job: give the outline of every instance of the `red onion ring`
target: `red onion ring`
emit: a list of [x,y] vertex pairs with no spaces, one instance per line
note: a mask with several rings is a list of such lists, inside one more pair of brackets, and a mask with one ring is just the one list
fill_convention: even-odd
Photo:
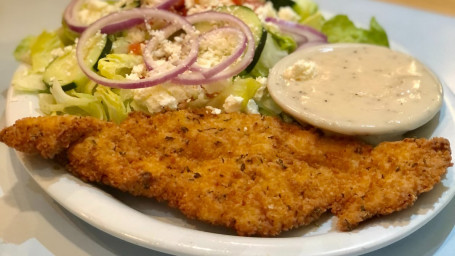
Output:
[[[196,60],[198,45],[196,31],[190,23],[182,17],[176,14],[167,11],[156,9],[146,8],[136,9],[113,13],[98,20],[88,27],[82,34],[78,41],[76,54],[79,65],[82,71],[92,80],[100,84],[115,88],[125,88],[130,89],[147,87],[159,84],[169,80],[184,72]],[[105,27],[112,24],[120,25],[124,26],[123,22],[127,22],[130,20],[137,20],[141,18],[142,20],[153,19],[159,19],[173,24],[177,23],[188,35],[192,37],[189,41],[192,50],[187,58],[181,62],[174,68],[146,78],[138,80],[114,80],[103,77],[96,73],[84,63],[84,45],[91,37],[100,31]]]
[[118,22],[113,24],[109,24],[105,26],[101,29],[101,33],[108,34],[112,34],[118,32],[122,30],[128,29],[137,25],[145,23],[143,18],[134,18],[132,19],[127,19],[123,21]]
[[[90,24],[84,24],[80,22],[77,18],[77,11],[80,10],[80,6],[87,0],[72,0],[65,9],[64,13],[63,18],[65,22],[71,30],[78,33],[82,33]],[[180,0],[165,0],[160,3],[156,4],[153,8],[162,9],[168,9],[170,8]],[[152,6],[147,7],[152,9]]]
[[[166,0],[161,3],[156,5],[157,6],[153,6],[153,8],[162,9],[163,9],[167,10],[173,6],[178,2],[181,0]],[[150,8],[148,5],[147,8]]]
[[180,84],[194,85],[210,83],[231,77],[243,71],[251,62],[253,60],[255,48],[255,43],[254,38],[250,29],[244,22],[232,15],[213,11],[207,11],[188,16],[185,18],[192,24],[203,22],[219,21],[239,29],[244,33],[247,39],[246,49],[243,53],[243,56],[241,60],[220,72],[209,77],[205,77],[201,72],[188,72],[181,74],[172,80],[174,82]]
[[270,17],[267,17],[264,21],[272,23],[278,26],[283,33],[289,34],[295,39],[297,44],[298,44],[299,48],[305,44],[314,42],[327,43],[327,36],[321,32],[311,27],[300,24],[294,22],[282,20]]
[[209,37],[213,34],[223,33],[230,34],[234,34],[230,37],[237,37],[240,42],[232,51],[231,55],[230,55],[225,58],[220,62],[212,67],[207,68],[200,66],[197,62],[193,64],[190,68],[192,71],[196,71],[202,73],[206,77],[210,77],[220,72],[225,69],[241,56],[245,50],[247,44],[247,40],[246,36],[243,32],[238,29],[230,27],[225,27],[221,28],[215,29],[201,35],[199,39],[200,43],[204,39]]
[[77,20],[75,11],[78,10],[80,5],[83,1],[84,0],[72,0],[65,9],[63,18],[65,22],[71,30],[75,31],[73,32],[81,33],[85,30],[87,26],[80,23]]
[[299,45],[295,51],[302,49],[307,48],[314,46],[321,45],[321,44],[325,44],[328,42],[318,41],[311,41],[313,42],[308,42],[300,45],[300,47]]

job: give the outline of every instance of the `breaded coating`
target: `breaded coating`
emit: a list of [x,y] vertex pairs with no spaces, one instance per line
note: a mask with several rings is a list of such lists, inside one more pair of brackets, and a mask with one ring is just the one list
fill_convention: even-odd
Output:
[[[451,153],[449,141],[443,138],[423,139],[407,139],[397,142],[387,142],[374,147],[350,137],[326,136],[318,130],[285,123],[276,118],[236,113],[214,115],[202,110],[183,110],[156,114],[151,116],[135,111],[120,125],[100,121],[96,122],[92,118],[56,117],[45,117],[21,122],[0,132],[0,140],[13,147],[28,152],[37,151],[48,158],[66,147],[67,166],[69,171],[84,181],[105,184],[135,195],[150,197],[166,201],[170,206],[180,209],[187,217],[235,229],[239,235],[274,236],[284,231],[308,224],[319,218],[325,212],[330,211],[338,217],[337,228],[343,231],[351,230],[361,222],[374,216],[385,215],[411,206],[419,194],[431,190],[451,164]],[[53,130],[72,139],[35,139],[37,132],[29,133],[29,127],[42,131],[44,137],[53,137]],[[51,141],[52,148],[40,146],[42,140]],[[49,118],[68,120],[50,122]]]
[[92,132],[98,132],[100,128],[109,124],[96,118],[86,117],[82,118],[77,116],[66,115],[64,116],[56,116],[34,117],[26,118],[16,121],[16,124],[8,129],[3,129],[0,133],[0,141],[5,143],[19,151],[32,154],[39,153],[44,159],[51,159],[61,152],[67,150],[72,143]]

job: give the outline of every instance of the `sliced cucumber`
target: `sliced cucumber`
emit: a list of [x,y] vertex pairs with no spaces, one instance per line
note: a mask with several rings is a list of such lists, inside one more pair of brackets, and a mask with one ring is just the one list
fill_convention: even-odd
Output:
[[256,44],[256,47],[253,59],[251,63],[246,67],[245,71],[246,73],[250,73],[254,68],[258,62],[265,46],[267,38],[267,32],[265,28],[263,28],[263,30],[259,43]]
[[262,35],[264,31],[261,20],[259,18],[255,13],[254,11],[249,8],[245,6],[239,6],[234,5],[230,6],[223,6],[216,9],[217,11],[222,12],[228,13],[238,18],[244,22],[250,29],[252,32],[255,42],[256,46],[259,46],[258,45],[261,40]]
[[[62,88],[66,91],[84,86],[89,80],[80,68],[76,56],[76,49],[73,48],[52,62],[45,71],[43,75],[43,80],[46,84],[51,85],[54,79],[58,81]],[[98,71],[97,66],[99,60],[107,55],[111,50],[112,46],[112,42],[106,35],[98,34],[89,40],[86,46],[87,50],[84,59],[87,65],[91,67],[96,71]]]
[[67,89],[87,83],[89,79],[85,75],[79,67],[76,57],[76,50],[77,49],[73,48],[52,62],[45,71],[43,75],[43,80],[46,84],[51,85],[53,84],[53,81],[58,81],[62,87]]
[[88,41],[86,47],[85,45],[86,51],[85,49],[86,54],[84,57],[86,65],[90,66],[91,67],[96,71],[98,71],[98,61],[106,56],[111,52],[112,48],[112,42],[108,36],[104,34],[99,33],[94,36],[89,40]]
[[261,21],[254,11],[249,8],[245,6],[239,6],[234,5],[230,6],[224,6],[217,8],[217,11],[222,12],[228,13],[238,18],[244,22],[248,26],[252,32],[255,42],[255,54],[253,60],[245,70],[247,73],[251,71],[257,63],[262,52],[267,38],[267,32],[263,26]]

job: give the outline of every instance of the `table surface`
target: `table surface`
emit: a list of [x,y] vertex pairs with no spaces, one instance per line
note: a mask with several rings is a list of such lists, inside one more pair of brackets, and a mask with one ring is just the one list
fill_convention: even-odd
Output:
[[417,8],[419,9],[433,12],[452,16],[455,16],[455,0],[379,0],[381,1],[396,4],[407,6],[413,8]]
[[[85,223],[61,207],[46,194],[29,176],[16,157],[14,152],[0,143],[0,256],[7,255],[165,255],[161,253],[136,246],[113,237]],[[29,34],[35,34],[45,28],[56,28],[59,24],[58,12],[63,9],[68,1],[43,0],[35,1],[16,0],[12,1],[0,0],[0,75],[0,128],[5,127],[5,101],[10,79],[17,65],[11,54],[20,39]],[[452,255],[455,250],[455,200],[452,200],[446,208],[432,220],[420,229],[409,236],[391,245],[368,254],[369,256],[384,255]],[[390,15],[405,15],[419,26],[423,24],[445,24],[444,29],[455,28],[455,0],[381,0],[388,3],[377,3],[382,8],[394,11]],[[428,44],[448,48],[435,50],[440,56],[446,49],[449,54],[454,54],[454,50],[448,47],[455,44],[455,33],[449,33],[448,42],[430,29],[422,34]],[[455,90],[455,71],[442,70],[445,80],[451,88]],[[321,7],[346,4],[345,0],[331,1],[319,0]],[[444,65],[455,70],[455,66],[452,62]],[[36,19],[36,13],[48,14]],[[353,0],[349,3],[360,3],[360,0]],[[393,37],[400,38],[399,33]],[[398,4],[392,6],[392,2]]]

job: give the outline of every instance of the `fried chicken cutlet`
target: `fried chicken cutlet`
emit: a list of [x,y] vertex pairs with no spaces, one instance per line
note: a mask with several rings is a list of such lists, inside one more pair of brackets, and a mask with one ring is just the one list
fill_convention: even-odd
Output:
[[182,110],[151,115],[135,112],[119,125],[87,117],[59,116],[22,119],[0,132],[0,141],[24,152],[41,154],[45,158],[55,158],[66,159],[67,170],[86,182],[101,183],[135,195],[155,198],[179,209],[187,217],[235,229],[239,235],[274,236],[284,231],[308,224],[319,218],[325,212],[330,211],[338,217],[337,228],[343,231],[351,230],[363,221],[375,216],[386,215],[411,206],[419,194],[431,190],[452,163],[449,141],[443,138],[423,139],[407,139],[397,142],[386,142],[374,147],[350,137],[329,137],[314,128],[303,128],[298,125],[285,123],[276,118],[236,113],[214,115],[202,110]]

